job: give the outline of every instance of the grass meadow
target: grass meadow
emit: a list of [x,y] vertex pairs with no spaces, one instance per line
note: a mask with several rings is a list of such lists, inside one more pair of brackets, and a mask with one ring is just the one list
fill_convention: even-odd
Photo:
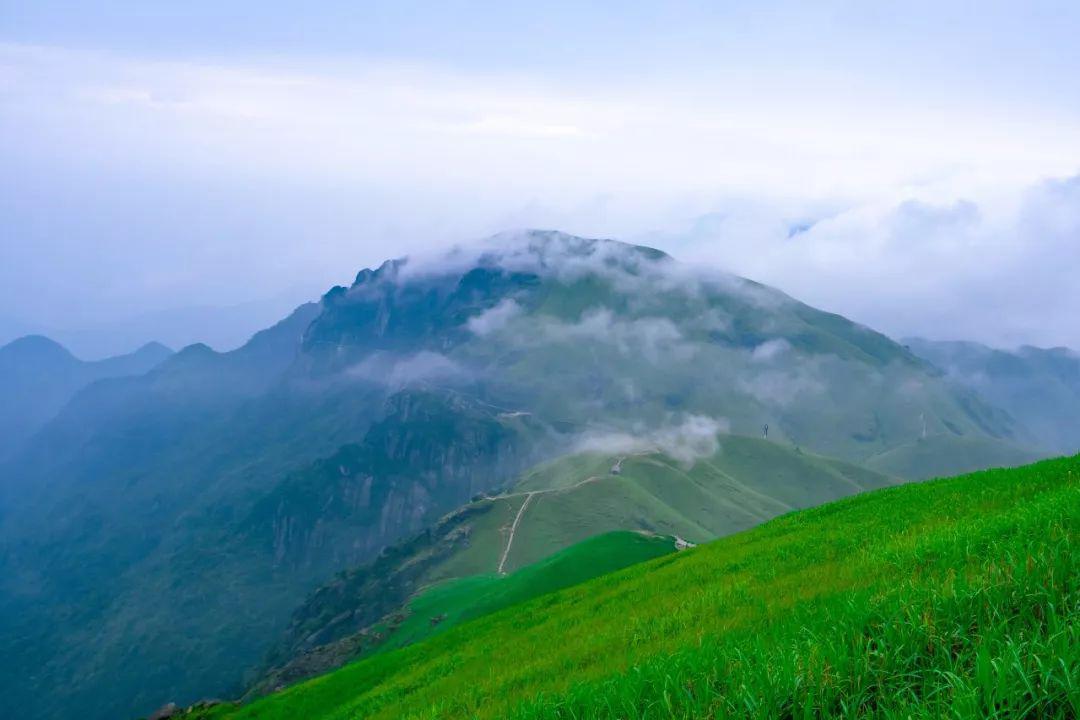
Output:
[[244,706],[218,706],[202,716],[254,720],[312,720],[502,718],[521,720],[585,720],[591,718],[1080,718],[1080,574],[1073,551],[1080,526],[1080,458],[1062,458],[1028,466],[883,489],[777,518],[756,528],[678,554],[661,557],[470,620],[417,644],[370,657]]

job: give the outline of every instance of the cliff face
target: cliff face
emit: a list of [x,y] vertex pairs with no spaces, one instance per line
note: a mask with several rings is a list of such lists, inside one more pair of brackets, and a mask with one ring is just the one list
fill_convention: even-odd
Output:
[[287,477],[257,504],[245,522],[246,533],[258,543],[279,568],[303,568],[305,572],[340,568],[371,559],[381,548],[430,524],[433,520],[521,470],[530,459],[535,459],[543,427],[516,419],[511,422],[477,402],[452,394],[429,391],[402,391],[387,399],[385,416],[371,427],[361,442],[343,446],[331,456]]
[[333,579],[317,589],[295,611],[286,631],[268,654],[255,682],[248,690],[248,695],[254,697],[289,683],[337,667],[377,644],[380,638],[366,629],[393,612],[397,612],[424,583],[430,571],[471,545],[475,521],[491,512],[494,506],[489,503],[473,503],[465,506],[430,525],[408,540],[386,547],[374,561],[336,574]]

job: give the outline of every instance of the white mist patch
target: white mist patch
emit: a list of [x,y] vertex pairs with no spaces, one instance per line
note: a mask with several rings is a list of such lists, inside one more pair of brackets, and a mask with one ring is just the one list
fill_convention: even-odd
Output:
[[755,347],[751,354],[751,358],[755,361],[762,362],[767,362],[782,355],[788,351],[791,347],[790,343],[786,340],[782,338],[776,338],[764,342]]
[[685,342],[682,333],[670,319],[663,317],[647,317],[627,319],[620,319],[607,307],[598,307],[585,312],[577,322],[569,323],[547,319],[539,323],[537,338],[551,342],[572,342],[591,341],[612,345],[620,354],[640,353],[641,357],[654,364],[667,356],[683,360],[688,359],[694,352],[693,345]]
[[[386,278],[402,283],[460,276],[476,268],[498,269],[504,272],[534,275],[568,286],[588,278],[598,279],[627,300],[638,316],[649,314],[652,303],[675,297],[689,298],[698,303],[717,296],[734,296],[747,303],[768,310],[779,308],[792,301],[781,292],[749,281],[713,267],[678,262],[661,251],[609,239],[585,238],[549,230],[520,230],[500,233],[475,242],[458,245],[448,250],[423,252],[396,261],[385,272]],[[701,321],[723,329],[730,320],[723,311],[709,308]],[[482,318],[475,327],[479,336],[488,330]],[[512,320],[510,308],[500,308],[509,315],[501,319]],[[496,314],[490,320],[500,320]]]
[[348,376],[359,379],[396,388],[403,387],[423,382],[458,380],[468,377],[468,372],[457,363],[446,356],[432,351],[422,351],[408,356],[395,356],[388,353],[376,352],[344,371]]
[[[800,398],[819,397],[826,394],[831,384],[839,380],[839,374],[845,366],[839,359],[826,357],[802,358],[789,367],[769,365],[759,368],[752,364],[747,367],[747,373],[737,379],[738,388],[765,405],[777,407],[786,407]],[[762,365],[766,360],[754,357],[761,345],[751,353],[751,362]],[[780,352],[774,352],[769,359],[778,357]]]
[[[1080,309],[1080,284],[1074,282],[1080,261],[1080,176],[1073,174],[1055,179],[988,184],[974,179],[952,182],[946,177],[916,183],[867,201],[829,203],[795,216],[809,219],[793,230],[788,208],[770,205],[726,207],[679,233],[648,238],[662,248],[678,248],[681,255],[702,265],[721,262],[733,272],[781,287],[812,306],[829,309],[895,337],[923,336],[939,340],[965,338],[1000,347],[1053,344],[1080,345],[1080,326],[1074,320]],[[1075,174],[1075,163],[1062,171]]]
[[573,448],[577,452],[591,452],[607,454],[625,454],[661,451],[684,465],[691,465],[699,459],[712,456],[719,450],[719,435],[730,432],[730,424],[728,419],[692,414],[682,417],[678,423],[650,429],[640,428],[629,431],[590,431],[581,436]]
[[496,305],[469,319],[467,323],[468,329],[477,336],[484,337],[505,327],[510,321],[522,314],[522,307],[513,299],[504,299]]
[[533,274],[545,277],[553,277],[562,282],[572,282],[583,277],[598,275],[616,283],[625,282],[639,283],[644,279],[654,284],[673,272],[694,272],[692,268],[680,267],[665,253],[609,239],[584,238],[557,231],[527,229],[502,232],[476,241],[459,244],[448,250],[439,250],[412,254],[401,268],[401,279],[438,275],[462,273],[476,267],[498,267],[508,272]]

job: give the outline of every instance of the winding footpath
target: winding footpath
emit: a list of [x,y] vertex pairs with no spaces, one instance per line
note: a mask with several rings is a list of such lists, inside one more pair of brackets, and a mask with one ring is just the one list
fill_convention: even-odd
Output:
[[497,572],[500,574],[505,574],[504,569],[512,544],[517,527],[526,509],[533,497],[538,492],[528,492],[519,510],[511,527],[510,534],[499,564]]
[[498,574],[505,574],[504,568],[513,542],[515,533],[526,509],[535,495],[550,493],[558,493],[571,491],[589,483],[595,482],[607,477],[619,475],[624,457],[619,457],[613,465],[610,476],[592,476],[570,486],[500,495],[497,499],[505,499],[524,495],[525,499],[518,511],[512,524],[509,536],[497,569]]

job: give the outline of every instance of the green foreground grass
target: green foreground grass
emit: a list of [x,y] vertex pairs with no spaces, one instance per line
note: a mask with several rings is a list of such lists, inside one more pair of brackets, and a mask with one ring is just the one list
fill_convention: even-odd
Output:
[[418,644],[369,658],[245,706],[214,708],[211,716],[262,720],[392,718],[515,718],[519,720],[608,718],[857,717],[905,718],[978,717],[1077,718],[1080,714],[1080,575],[1073,551],[1080,522],[1080,458],[1069,458],[873,492],[778,518],[760,527],[680,554],[654,560],[472,620]]
[[446,581],[424,591],[409,603],[409,616],[391,632],[381,648],[388,649],[413,644],[468,620],[486,615],[510,606],[634,564],[676,552],[674,538],[624,531],[606,533],[584,541],[506,576],[487,574]]

